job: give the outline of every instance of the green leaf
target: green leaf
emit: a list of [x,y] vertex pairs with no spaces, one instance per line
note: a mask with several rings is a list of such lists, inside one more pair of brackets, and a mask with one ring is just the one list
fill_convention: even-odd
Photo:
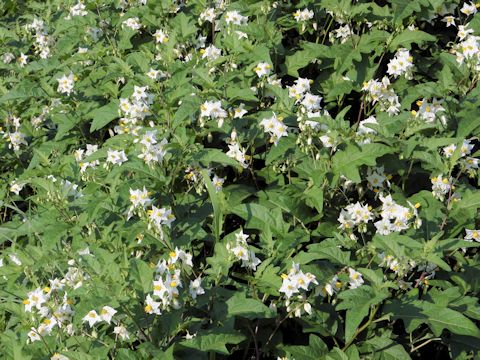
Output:
[[206,166],[210,166],[212,163],[216,163],[224,165],[231,166],[237,168],[241,167],[239,163],[235,160],[226,155],[224,152],[219,149],[207,148],[201,150],[194,155],[194,161],[197,161]]
[[344,175],[355,183],[361,182],[361,179],[358,168],[362,165],[376,166],[376,158],[380,157],[388,153],[394,152],[394,150],[388,146],[374,143],[375,144],[367,144],[361,147],[361,148],[355,145],[349,145],[343,150],[339,150],[332,158],[332,162],[333,170],[336,176]]
[[346,290],[338,294],[338,298],[342,300],[336,307],[337,310],[347,310],[345,325],[345,342],[348,342],[353,339],[357,329],[363,320],[369,313],[371,306],[378,304],[389,296],[389,292],[386,290],[380,292],[367,285],[363,285],[363,286],[353,289]]
[[226,302],[229,316],[238,316],[250,319],[261,318],[272,318],[276,316],[276,312],[272,310],[260,301],[255,299],[249,298],[246,297],[245,293],[241,292],[237,292],[230,298]]
[[480,329],[468,318],[459,312],[448,308],[427,303],[424,303],[424,309],[422,313],[427,316],[430,327],[436,336],[440,336],[443,329],[447,329],[454,334],[472,336],[480,339]]
[[287,233],[289,225],[283,221],[281,210],[277,208],[273,209],[270,209],[262,205],[253,203],[246,204],[241,204],[229,209],[230,212],[239,216],[247,221],[245,228],[251,228],[266,231],[266,229],[270,229],[278,234],[283,236]]
[[213,351],[225,355],[229,355],[229,352],[226,347],[227,344],[237,344],[241,342],[245,339],[245,336],[238,334],[218,334],[212,333],[203,335],[198,334],[197,336],[192,339],[186,340],[179,343],[181,346],[206,352],[207,351]]
[[288,352],[296,359],[313,360],[317,360],[319,359],[328,352],[328,348],[326,344],[321,340],[321,338],[315,335],[311,334],[309,337],[309,346],[286,346],[282,348]]
[[92,111],[85,116],[94,120],[91,122],[90,132],[93,132],[102,128],[109,124],[113,120],[119,117],[119,104],[118,100],[114,100],[106,105]]
[[223,208],[221,202],[220,194],[216,190],[209,176],[208,175],[207,171],[202,169],[201,173],[207,189],[212,206],[214,214],[213,225],[215,240],[219,241],[223,226],[223,218],[224,220]]
[[142,291],[145,294],[152,290],[153,278],[154,270],[148,266],[144,261],[134,258],[130,262],[130,272],[129,276],[131,281],[133,282],[133,286],[138,290]]
[[390,339],[385,338],[381,337],[374,337],[366,342],[366,344],[372,346],[375,352],[374,353],[375,356],[374,359],[383,360],[409,360],[411,359],[409,355],[406,351],[401,345],[397,344]]
[[287,69],[287,74],[293,76],[298,77],[298,70],[305,67],[311,62],[320,58],[330,57],[330,51],[329,47],[324,45],[312,43],[301,43],[302,50],[297,51],[292,55],[286,57],[285,62]]
[[402,47],[410,49],[412,43],[421,44],[425,42],[432,42],[436,41],[436,37],[432,35],[422,31],[418,30],[412,30],[406,29],[399,34],[395,36],[389,45],[389,51],[395,51]]
[[417,327],[423,323],[427,323],[430,327],[436,336],[440,336],[444,328],[455,334],[470,336],[480,338],[480,329],[469,319],[461,313],[452,309],[425,301],[407,301],[393,300],[384,307],[384,313],[391,313],[394,319],[403,319],[406,329],[409,333],[413,332]]

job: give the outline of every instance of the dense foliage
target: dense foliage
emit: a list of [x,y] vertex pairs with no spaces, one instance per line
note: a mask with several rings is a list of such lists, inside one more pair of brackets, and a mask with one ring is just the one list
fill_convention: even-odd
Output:
[[0,216],[0,352],[5,359],[373,359],[447,358],[472,360],[480,351],[480,312],[479,213],[480,57],[480,14],[475,3],[451,0],[376,1],[360,0],[265,1],[75,0],[22,1],[4,0],[0,9]]

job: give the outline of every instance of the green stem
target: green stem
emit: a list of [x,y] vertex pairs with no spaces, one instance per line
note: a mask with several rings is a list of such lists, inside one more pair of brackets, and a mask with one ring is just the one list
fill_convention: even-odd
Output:
[[351,345],[358,335],[366,329],[372,322],[378,310],[378,306],[375,306],[371,312],[369,318],[367,322],[359,328],[358,327],[354,335],[345,345],[342,349],[342,351],[344,351]]

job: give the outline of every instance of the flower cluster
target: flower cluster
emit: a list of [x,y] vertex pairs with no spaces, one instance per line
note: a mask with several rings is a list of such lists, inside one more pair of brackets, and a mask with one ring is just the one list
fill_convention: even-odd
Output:
[[156,164],[160,164],[163,160],[167,152],[165,149],[165,147],[168,143],[167,139],[162,139],[159,143],[156,137],[157,131],[156,130],[152,131],[146,131],[140,138],[136,138],[134,142],[138,142],[142,145],[141,152],[138,156],[140,158],[150,167],[152,167]]
[[200,117],[201,119],[208,118],[213,120],[217,120],[218,127],[222,127],[225,119],[228,115],[227,111],[222,108],[221,101],[207,101],[202,104],[200,108],[201,112]]
[[61,281],[57,278],[49,280],[49,286],[42,288],[37,288],[27,294],[27,298],[23,302],[25,312],[32,313],[32,320],[38,325],[32,326],[28,334],[27,342],[32,342],[39,341],[44,337],[50,335],[55,328],[69,335],[73,335],[74,329],[72,322],[74,311],[72,307],[73,301],[67,294],[66,287],[71,285],[66,276]]
[[246,153],[246,149],[242,147],[240,143],[238,142],[236,133],[235,128],[232,132],[231,136],[228,143],[228,147],[229,149],[226,154],[227,156],[234,159],[239,162],[242,167],[246,169],[247,167],[248,169],[248,164],[247,160],[250,158]]
[[367,205],[363,205],[359,202],[348,205],[347,207],[341,210],[338,220],[342,224],[338,227],[343,230],[348,229],[354,229],[357,227],[359,232],[366,232],[366,224],[373,219],[373,215],[371,211],[371,207]]
[[359,145],[368,144],[372,142],[372,140],[377,133],[375,130],[368,126],[369,125],[378,125],[377,118],[376,120],[375,116],[371,116],[359,122],[359,125],[356,134],[356,140]]
[[[193,267],[192,255],[176,247],[175,250],[169,253],[168,261],[164,259],[158,262],[156,269],[156,277],[153,281],[153,293],[146,296],[144,309],[146,313],[160,315],[162,310],[175,309],[179,309],[182,305],[180,301],[180,291],[183,287],[181,276],[181,272],[182,265]],[[204,290],[201,286],[201,276],[190,282],[189,289],[190,296],[194,299],[199,295],[204,294]]]
[[74,153],[75,158],[78,163],[79,161],[80,170],[81,174],[85,172],[87,168],[91,168],[94,169],[100,164],[100,160],[86,161],[81,161],[98,151],[98,145],[94,145],[88,144],[86,146],[86,150],[82,149],[77,149]]
[[362,90],[367,93],[367,100],[373,102],[373,104],[379,103],[381,111],[386,111],[390,116],[398,114],[400,110],[400,105],[398,97],[395,93],[391,86],[389,78],[385,76],[381,81],[375,80],[370,80],[364,84]]
[[243,230],[241,230],[235,234],[235,241],[227,243],[226,247],[229,252],[234,256],[236,260],[240,260],[242,262],[241,266],[255,271],[257,267],[262,261],[258,258],[257,258],[254,250],[249,246],[247,242],[249,235],[243,233]]
[[277,145],[281,137],[288,136],[287,129],[286,125],[283,123],[282,118],[278,118],[275,113],[269,118],[265,118],[259,123],[270,136],[270,142]]
[[[391,195],[384,196],[382,193],[379,197],[382,203],[382,206],[379,215],[382,218],[374,223],[376,234],[387,235],[393,232],[399,232],[411,228],[417,229],[423,224],[418,214],[419,203],[414,205],[407,201],[409,205],[409,208],[399,205],[393,200]],[[341,210],[338,220],[340,223],[339,229],[352,231],[356,229],[361,233],[367,231],[367,226],[368,222],[374,219],[375,215],[372,211],[372,206],[364,205],[358,202],[347,206]],[[376,178],[371,179],[375,182]],[[385,179],[379,179],[379,181]]]
[[148,196],[151,194],[147,191],[145,187],[143,187],[143,190],[139,189],[133,190],[134,189],[129,189],[130,195],[129,199],[132,204],[129,209],[127,215],[127,220],[131,217],[136,209],[140,209],[140,211],[145,211],[146,207],[150,205],[152,203],[152,199]]
[[126,155],[124,150],[114,150],[108,149],[107,154],[106,162],[104,165],[106,168],[109,164],[114,165],[116,165],[121,166],[124,162],[128,161],[128,159]]
[[453,179],[452,177],[448,178],[447,177],[443,177],[443,175],[439,174],[438,176],[434,177],[431,179],[432,185],[432,193],[434,197],[442,201],[445,199],[445,195],[447,195],[451,193],[455,188],[453,185]]
[[63,75],[62,77],[57,79],[58,83],[58,86],[57,91],[61,93],[64,93],[68,95],[73,91],[74,85],[74,81],[75,77],[73,73],[71,73],[67,76],[68,75]]
[[464,64],[476,72],[480,71],[480,64],[479,37],[474,35],[473,34],[474,30],[469,27],[469,23],[465,25],[459,25],[458,28],[457,36],[461,41],[453,46],[453,50],[456,56],[456,60],[460,65]]
[[[469,156],[474,148],[474,144],[472,144],[472,139],[468,140],[463,140],[462,144],[459,148],[458,160],[457,161],[462,169],[466,170],[470,177],[475,177],[476,173],[479,168],[479,159]],[[457,145],[451,144],[443,148],[442,151],[445,157],[450,159],[454,155],[457,150]]]
[[341,277],[345,276],[344,271],[345,269],[340,272],[336,274],[329,280],[321,290],[321,294],[324,296],[328,295],[331,296],[335,295],[343,289],[345,289],[347,285],[347,279],[348,281],[348,286],[351,290],[359,287],[364,284],[364,280],[362,274],[350,267],[347,269],[348,273],[348,277],[349,278],[345,277],[345,281],[340,280],[340,276]]
[[21,124],[20,122],[20,118],[14,116],[10,116],[5,119],[5,123],[7,124],[11,131],[3,131],[0,127],[0,134],[3,134],[3,138],[9,143],[7,147],[15,151],[19,151],[21,146],[23,145],[27,146],[28,144],[26,140],[26,135],[20,131]]
[[291,298],[294,294],[298,294],[302,290],[306,292],[309,291],[310,284],[319,285],[314,274],[301,272],[299,264],[293,262],[292,265],[287,274],[282,274],[281,277],[283,281],[279,292],[283,293],[286,299]]
[[382,203],[381,213],[380,214],[382,219],[374,223],[378,234],[387,235],[393,232],[400,232],[411,227],[417,229],[421,226],[422,222],[418,214],[418,208],[420,204],[413,205],[408,201],[410,208],[405,207],[398,204],[392,199],[391,195],[384,196],[380,193],[380,199]]
[[396,78],[403,75],[408,79],[412,79],[413,58],[410,53],[407,49],[402,48],[397,51],[394,58],[389,62],[387,72],[389,75],[393,75]]
[[89,327],[93,327],[96,323],[103,322],[101,321],[108,323],[106,324],[110,324],[112,320],[112,318],[117,312],[118,311],[109,306],[103,306],[99,314],[94,310],[89,311],[83,318],[83,322],[87,322],[89,326]]
[[416,103],[419,107],[418,111],[412,110],[412,115],[423,120],[427,123],[434,123],[437,118],[438,118],[444,126],[446,123],[446,117],[442,113],[446,109],[442,106],[443,100],[439,100],[434,97],[431,102],[424,98],[424,99],[417,101]]
[[43,59],[50,57],[50,53],[51,49],[50,48],[53,44],[53,39],[49,35],[46,27],[44,21],[39,19],[35,18],[32,23],[26,26],[27,30],[33,31],[34,33],[35,48],[35,52]]
[[137,135],[140,128],[137,124],[151,114],[150,110],[150,106],[153,102],[153,96],[147,92],[149,86],[138,86],[134,86],[133,94],[128,98],[121,98],[119,107],[121,113],[125,114],[125,117],[120,118],[118,127],[113,128],[117,134],[130,133]]

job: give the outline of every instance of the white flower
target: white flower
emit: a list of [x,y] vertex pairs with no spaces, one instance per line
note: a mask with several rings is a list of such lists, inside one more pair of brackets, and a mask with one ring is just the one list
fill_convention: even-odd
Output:
[[144,186],[142,190],[138,189],[134,190],[129,188],[130,196],[129,198],[132,203],[132,207],[135,208],[139,206],[140,206],[145,209],[146,207],[150,205],[152,201],[153,200],[149,198],[149,196],[148,192]]
[[23,188],[25,184],[21,183],[17,183],[16,181],[11,182],[10,191],[16,194],[17,195],[19,195],[20,192]]
[[249,111],[245,110],[245,104],[243,103],[242,102],[239,106],[234,109],[234,118],[241,118]]
[[443,201],[445,195],[449,193],[450,192],[452,188],[452,184],[451,183],[453,179],[449,178],[450,179],[444,178],[441,174],[436,177],[431,178],[432,186],[432,192],[434,197],[442,201]]
[[175,250],[169,253],[169,264],[175,264],[179,259],[185,264],[191,267],[193,267],[192,258],[194,257],[189,253],[185,252],[185,251],[180,249],[177,247],[175,247]]
[[204,289],[201,286],[201,277],[199,277],[194,280],[191,281],[189,287],[189,292],[193,299],[196,299],[197,296],[205,293]]
[[243,39],[241,38],[248,39],[248,35],[244,32],[236,30],[235,33],[236,33],[238,37],[238,41],[239,40]]
[[110,324],[112,318],[117,312],[115,309],[109,306],[104,306],[100,312],[100,319]]
[[153,222],[156,227],[159,228],[163,225],[171,226],[172,222],[176,219],[174,215],[171,210],[172,209],[162,208],[158,208],[154,206],[153,205],[151,210],[147,211],[147,213],[149,216],[150,221]]
[[14,54],[7,52],[2,55],[2,61],[5,63],[3,64],[8,64],[12,62],[15,58]]
[[454,153],[456,149],[456,146],[453,144],[452,144],[448,146],[443,148],[443,152],[446,158],[450,158]]
[[282,122],[282,118],[277,118],[275,112],[271,118],[264,118],[259,124],[263,127],[265,132],[269,133],[270,137],[270,142],[274,143],[274,145],[277,145],[281,137],[288,136],[287,129],[286,125]]
[[92,310],[87,313],[87,314],[83,319],[82,318],[83,322],[88,322],[90,328],[98,322],[102,321],[101,317],[99,316],[95,310]]
[[40,341],[42,339],[37,329],[33,327],[31,327],[31,331],[28,332],[27,335],[28,336],[27,343],[32,343],[36,341]]
[[471,2],[469,3],[467,3],[465,2],[460,10],[460,12],[468,16],[477,13],[477,8],[475,4]]
[[248,255],[248,259],[246,260],[242,260],[242,267],[244,267],[252,269],[254,271],[256,271],[257,266],[261,263],[261,260],[258,258],[253,250],[249,250]]
[[397,96],[390,86],[390,81],[388,77],[384,76],[381,81],[374,79],[364,83],[362,90],[367,92],[367,100],[372,101],[374,105],[377,101],[380,105],[380,110],[385,111],[391,115],[397,114],[400,110],[400,104]]
[[227,11],[225,15],[225,21],[227,24],[242,25],[246,24],[248,21],[248,17],[243,16],[237,11]]
[[465,25],[459,25],[458,28],[457,36],[458,36],[460,40],[464,40],[466,38],[471,34],[473,34],[474,30],[468,28],[469,24]]
[[58,86],[57,91],[61,93],[66,93],[68,96],[73,91],[74,85],[74,77],[75,77],[73,73],[70,73],[68,76],[64,75],[60,78],[57,79],[58,83],[59,83]]
[[202,49],[201,48],[202,58],[203,59],[207,58],[209,61],[213,61],[220,57],[221,55],[221,50],[217,48],[213,45],[212,44],[207,47],[208,48]]
[[259,78],[260,78],[263,76],[269,76],[272,67],[269,63],[263,62],[261,62],[257,64],[257,65],[254,69],[254,70]]
[[23,53],[22,52],[18,59],[17,57],[17,62],[19,63],[20,67],[24,67],[27,64],[28,60],[28,56]]
[[402,48],[397,51],[394,58],[389,62],[387,72],[389,75],[393,75],[396,78],[401,75],[406,74],[407,80],[411,76],[411,72],[413,67],[413,58],[407,49]]
[[222,119],[226,118],[228,114],[227,113],[224,109],[222,109],[221,101],[205,101],[201,106],[200,108],[201,112],[200,116],[203,117],[208,117],[212,119]]
[[325,285],[324,290],[328,295],[332,296],[338,292],[342,287],[343,284],[340,282],[337,275],[336,275]]
[[33,291],[28,293],[28,298],[22,301],[25,307],[25,312],[31,312],[33,307],[34,308],[38,309],[37,310],[41,309],[43,304],[48,300],[46,295],[41,288],[38,288]]
[[169,37],[168,36],[163,30],[159,29],[152,35],[156,38],[155,39],[156,43],[166,43],[169,41]]
[[128,160],[123,150],[117,151],[119,150],[110,150],[110,148],[107,152],[107,157],[106,162],[111,164],[114,165],[118,164],[119,166],[121,165]]
[[278,292],[283,292],[288,300],[292,295],[300,292],[300,289],[307,291],[310,284],[318,284],[314,275],[310,273],[304,273],[300,270],[299,265],[293,262],[288,274],[282,274],[281,276],[283,280],[282,285]]
[[283,279],[282,285],[279,290],[279,292],[284,293],[286,298],[289,298],[294,294],[299,292],[298,288],[294,283],[292,280],[287,277]]
[[334,140],[331,136],[327,135],[323,135],[319,137],[319,139],[322,143],[323,146],[327,148],[335,148],[336,145]]
[[237,245],[230,250],[235,256],[238,260],[241,260],[248,261],[248,250],[245,246],[239,245]]
[[[438,100],[435,98],[433,98],[431,103],[425,99],[416,102],[419,107],[420,105],[419,111],[415,112],[415,116],[420,118],[424,120],[428,123],[433,123],[437,117],[437,113],[444,111],[446,109],[441,105],[443,102],[443,100]],[[441,123],[444,123],[443,119]]]
[[115,326],[113,332],[115,334],[123,340],[129,340],[130,338],[129,334],[126,328],[122,325],[117,325],[119,326]]
[[70,16],[85,16],[89,13],[86,11],[85,10],[85,6],[83,3],[79,2],[77,4],[71,7],[70,8]]
[[474,147],[474,145],[470,143],[470,140],[464,140],[460,149],[461,157],[463,157],[467,155],[470,155]]
[[148,77],[154,80],[157,80],[159,76],[159,71],[157,70],[152,69],[154,68],[150,68],[150,69],[146,74]]
[[186,330],[187,333],[184,338],[188,340],[190,339],[194,339],[192,338],[196,337],[197,334],[196,333],[190,334],[188,330]]
[[480,242],[480,230],[473,230],[465,229],[466,233],[466,234],[464,238],[466,240],[470,240],[468,241],[476,240],[474,241]]
[[305,108],[308,112],[317,111],[321,109],[320,103],[322,99],[320,96],[311,94],[312,93],[307,92],[304,96],[302,101],[301,102],[301,103]]
[[215,19],[216,18],[215,9],[213,8],[208,8],[202,12],[199,17],[201,21],[208,21],[212,23]]
[[367,171],[367,176],[366,178],[368,182],[369,187],[372,188],[379,188],[383,187],[383,184],[386,180],[388,184],[388,180],[383,172],[383,165],[382,167],[376,168],[373,170],[369,167]]
[[159,315],[161,314],[160,309],[161,303],[159,302],[154,301],[151,297],[150,294],[148,294],[146,300],[145,299],[146,305],[144,308],[144,311],[149,314],[155,314]]
[[138,17],[132,17],[134,18],[130,18],[122,22],[122,26],[124,26],[136,31],[137,30],[139,30],[142,26],[140,22]]
[[228,156],[238,161],[243,168],[248,168],[248,165],[246,157],[246,151],[244,148],[240,147],[240,143],[235,142],[228,144],[229,150],[226,154]]
[[340,39],[340,41],[342,44],[346,42],[351,35],[352,33],[352,31],[349,25],[347,24],[343,25],[345,26],[341,26],[337,29],[333,30],[332,34],[334,38]]
[[349,274],[349,285],[351,289],[357,288],[357,287],[361,286],[364,282],[363,277],[362,279],[362,274],[358,272],[351,268],[348,268]]
[[216,175],[213,176],[212,182],[217,192],[222,190],[225,179],[221,178]]
[[16,254],[9,254],[9,257],[12,262],[18,266],[21,266],[22,264],[21,260],[20,260]]
[[373,219],[373,217],[368,205],[363,205],[358,202],[357,203],[348,205],[345,209],[342,209],[338,219],[341,225],[338,227],[341,229],[349,229],[355,226],[360,226],[359,230],[363,231],[366,223]]
[[446,27],[455,26],[456,26],[455,21],[455,17],[453,16],[446,16],[442,19],[443,20],[441,21],[446,23]]
[[314,14],[314,12],[313,11],[306,8],[302,10],[297,10],[293,15],[296,21],[299,22],[304,22],[309,20],[313,18]]

